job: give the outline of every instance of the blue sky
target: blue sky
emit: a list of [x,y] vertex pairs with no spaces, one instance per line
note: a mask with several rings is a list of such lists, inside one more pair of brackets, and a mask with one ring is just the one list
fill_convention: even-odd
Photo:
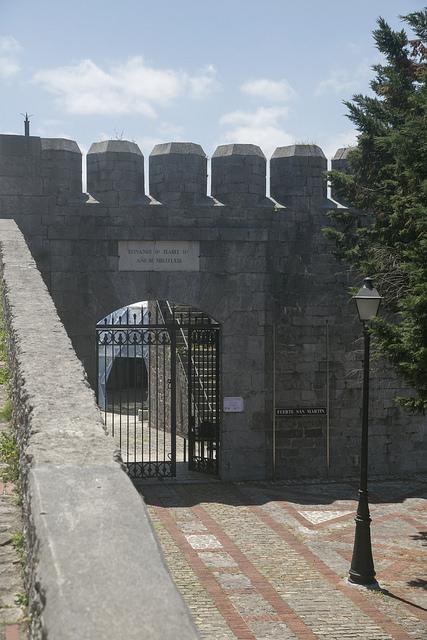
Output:
[[160,0],[155,1],[45,0],[0,0],[0,131],[4,133],[22,133],[21,111],[33,113],[31,134],[47,137],[68,137],[76,140],[84,152],[93,141],[120,136],[137,142],[147,157],[156,142],[182,140],[200,143],[209,156],[218,144],[230,142],[248,142],[259,144],[268,157],[276,147],[297,142],[318,143],[329,157],[340,146],[346,146],[354,140],[354,132],[342,102],[356,92],[367,92],[372,74],[370,67],[380,60],[371,36],[378,15],[382,15],[392,26],[401,28],[398,16],[421,8],[425,3],[400,0],[297,0]]

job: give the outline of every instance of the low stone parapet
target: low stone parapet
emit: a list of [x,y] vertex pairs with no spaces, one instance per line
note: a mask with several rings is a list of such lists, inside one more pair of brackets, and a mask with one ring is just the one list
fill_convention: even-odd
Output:
[[27,582],[31,616],[31,635],[32,639],[69,640],[169,639],[191,640],[198,637],[191,618],[166,569],[142,499],[121,467],[112,439],[106,435],[95,399],[45,285],[20,232],[13,221],[0,219],[0,271],[2,300],[8,333],[14,421],[21,450],[21,470],[27,550]]

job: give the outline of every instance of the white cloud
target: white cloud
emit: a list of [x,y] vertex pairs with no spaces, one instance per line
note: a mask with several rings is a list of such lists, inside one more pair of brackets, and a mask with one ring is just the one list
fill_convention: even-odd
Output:
[[209,65],[203,69],[202,69],[200,73],[193,76],[187,76],[190,89],[193,97],[198,98],[202,98],[212,93],[218,89],[219,85],[217,78],[217,73],[216,69],[213,65]]
[[162,142],[171,141],[179,141],[183,139],[182,137],[185,129],[181,126],[170,122],[163,121],[158,127],[159,134],[163,137]]
[[270,102],[285,102],[296,96],[296,92],[285,79],[277,81],[263,78],[243,83],[240,88],[242,92],[254,97],[258,97]]
[[0,36],[0,78],[7,78],[17,73],[20,68],[18,61],[18,56],[22,49],[22,47],[14,37],[10,36]]
[[287,115],[288,111],[286,107],[260,107],[254,111],[246,111],[238,110],[223,115],[220,119],[220,124],[231,125],[248,125],[257,127],[261,125],[273,125],[277,123],[279,119]]
[[22,48],[18,41],[14,37],[10,36],[0,36],[0,54],[11,54],[15,53],[15,54],[20,52]]
[[249,143],[256,144],[261,147],[268,158],[278,146],[285,146],[294,142],[294,137],[283,129],[281,123],[282,119],[287,115],[287,109],[284,107],[261,107],[253,111],[243,111],[239,110],[225,114],[220,118],[220,124],[228,127],[223,132],[221,136],[221,143]]
[[77,114],[115,114],[138,113],[154,119],[157,115],[157,107],[165,106],[179,96],[186,94],[192,97],[202,97],[212,92],[216,86],[215,69],[211,66],[194,75],[179,70],[159,69],[148,66],[140,55],[128,59],[122,64],[115,65],[105,71],[90,59],[80,61],[79,64],[42,70],[35,74],[34,81],[56,96],[60,104],[67,112]]
[[345,96],[349,96],[354,93],[360,91],[367,91],[369,80],[372,76],[371,64],[365,61],[352,69],[331,69],[327,77],[319,81],[315,89],[315,95],[319,96],[329,92]]
[[329,139],[325,139],[323,136],[319,136],[321,146],[323,150],[326,157],[332,159],[339,148],[355,146],[357,143],[357,131],[353,130],[349,130],[349,131],[338,134]]

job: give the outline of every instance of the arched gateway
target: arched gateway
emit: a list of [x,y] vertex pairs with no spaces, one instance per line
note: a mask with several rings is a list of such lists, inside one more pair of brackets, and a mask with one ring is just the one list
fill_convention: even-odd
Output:
[[220,438],[220,325],[206,314],[188,305],[174,303],[167,300],[155,300],[136,303],[111,313],[98,323],[96,329],[97,363],[97,395],[107,429],[115,440],[129,474],[132,478],[173,477],[186,469],[213,474],[218,474]]

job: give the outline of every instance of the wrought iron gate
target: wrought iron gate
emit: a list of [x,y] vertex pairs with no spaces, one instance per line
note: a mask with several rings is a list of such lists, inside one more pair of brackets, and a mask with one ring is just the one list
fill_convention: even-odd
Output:
[[181,305],[172,305],[167,301],[144,302],[136,313],[126,308],[108,316],[96,326],[97,366],[97,396],[108,432],[114,437],[129,475],[134,478],[175,477],[178,465],[187,465],[190,470],[214,474],[218,472],[219,443],[219,325],[206,315]]
[[197,326],[189,329],[188,386],[189,412],[189,469],[209,473],[218,473],[219,421],[219,395],[218,391],[219,371],[219,333],[217,329],[210,327]]

